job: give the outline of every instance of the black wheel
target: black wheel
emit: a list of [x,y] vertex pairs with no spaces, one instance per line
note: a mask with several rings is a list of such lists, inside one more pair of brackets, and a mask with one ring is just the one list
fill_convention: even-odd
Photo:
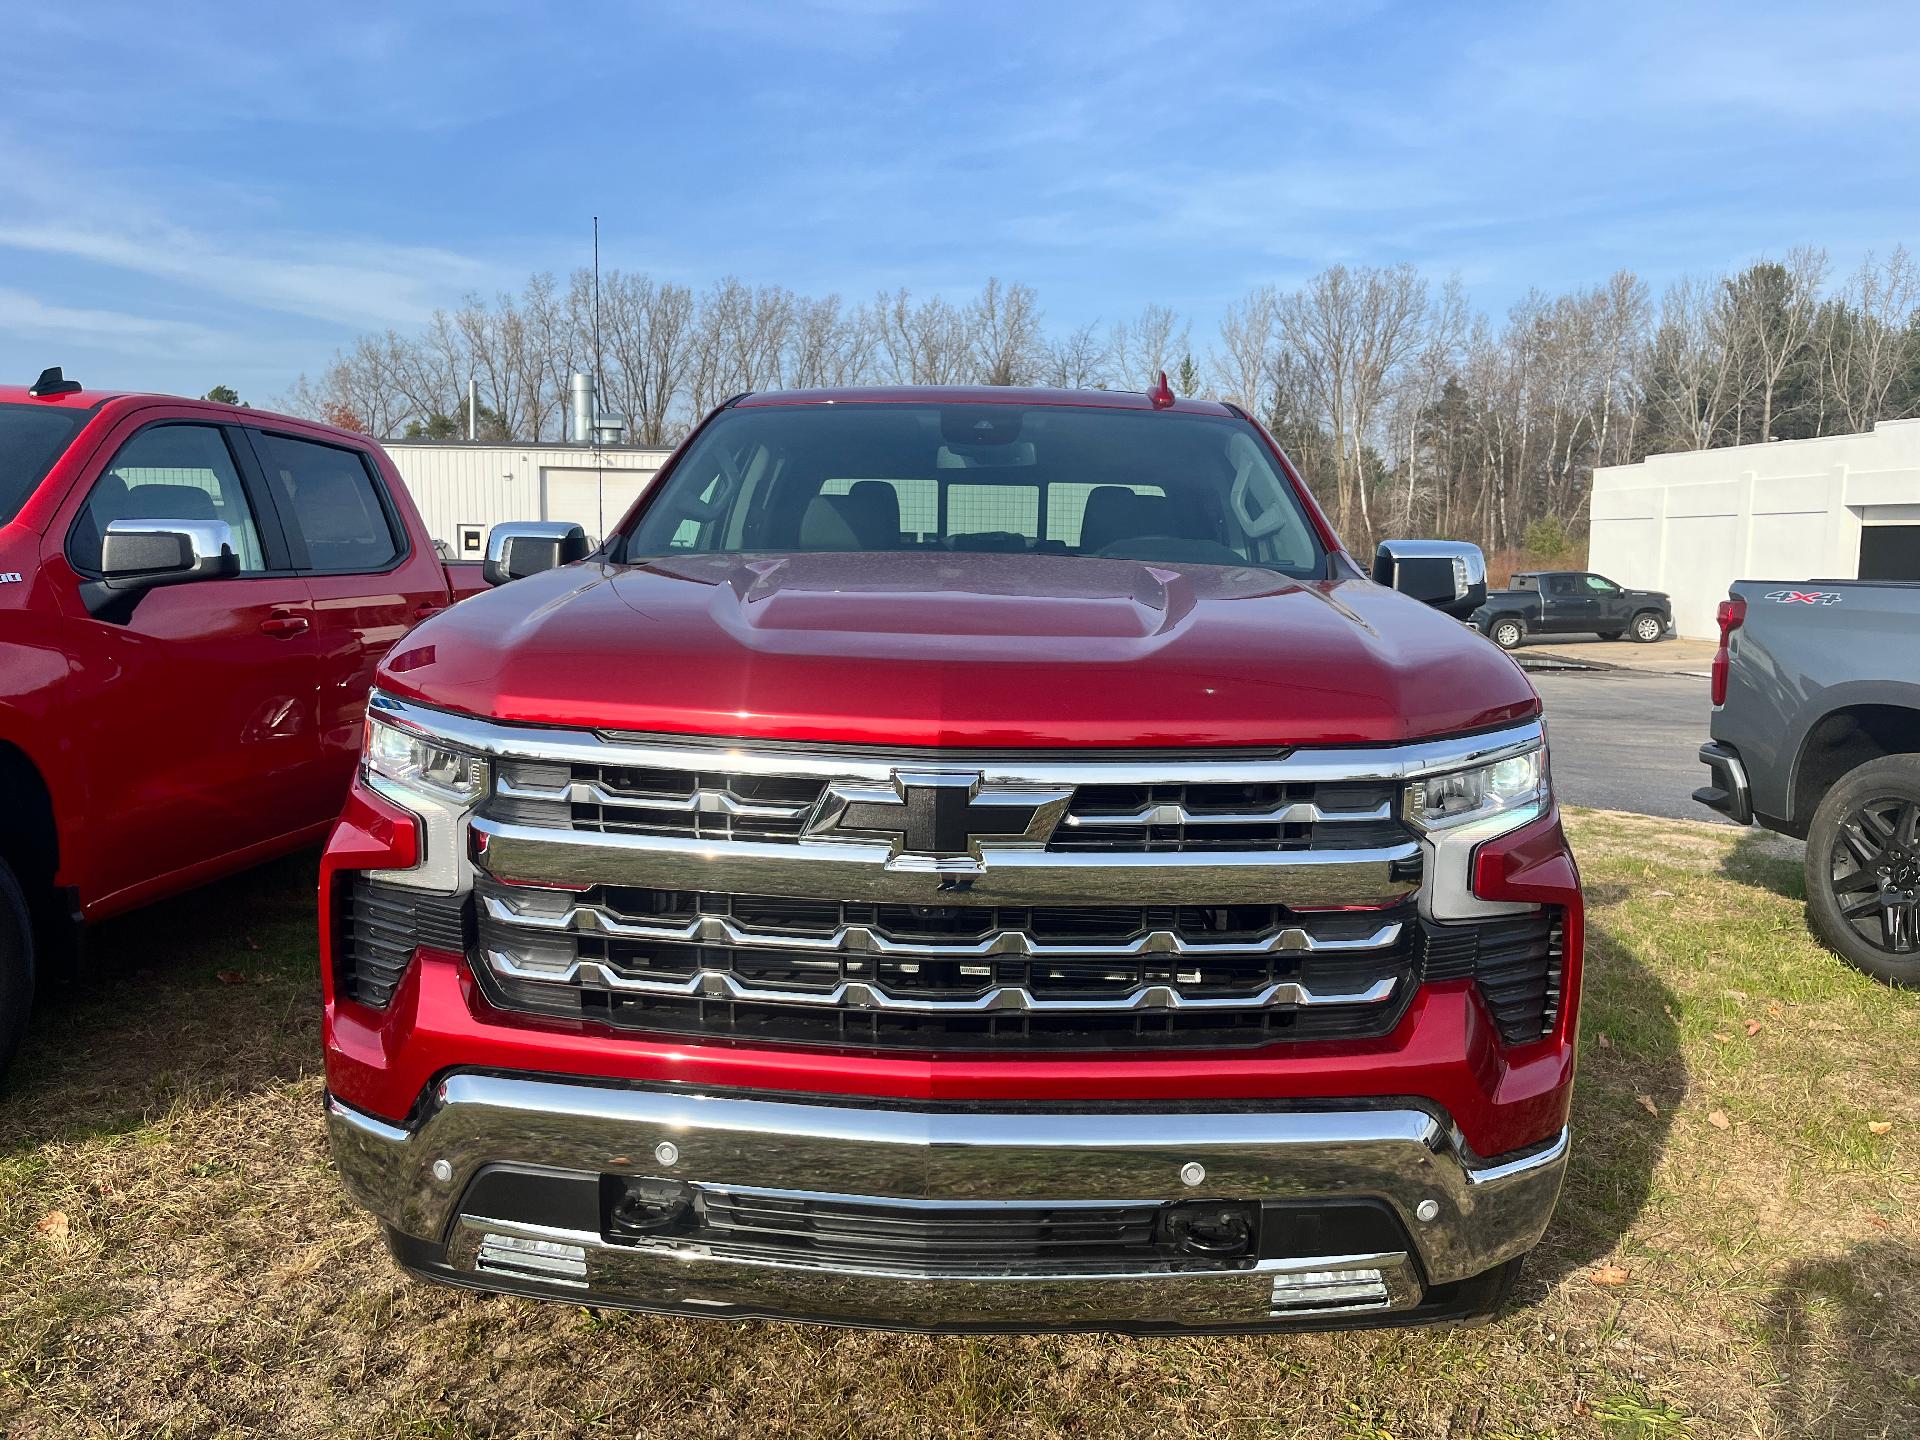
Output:
[[12,870],[4,861],[0,861],[0,1074],[9,1066],[25,1029],[34,989],[33,931],[26,901]]
[[1831,788],[1816,810],[1806,844],[1806,884],[1810,920],[1818,936],[1857,969],[1893,985],[1920,986],[1920,755],[1895,755],[1869,762],[1851,771]]
[[1642,643],[1651,643],[1662,639],[1665,628],[1664,622],[1656,612],[1646,611],[1635,616],[1631,622],[1630,631],[1635,641]]
[[1513,651],[1522,643],[1525,633],[1524,625],[1517,619],[1504,618],[1494,622],[1488,633],[1495,644],[1504,650]]

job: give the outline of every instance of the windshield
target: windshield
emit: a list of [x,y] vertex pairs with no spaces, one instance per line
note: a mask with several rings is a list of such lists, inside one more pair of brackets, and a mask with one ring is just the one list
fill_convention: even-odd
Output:
[[1304,577],[1323,573],[1324,552],[1291,485],[1251,426],[1228,418],[1073,406],[886,403],[744,407],[717,416],[673,470],[630,533],[624,558],[700,553],[860,551],[1005,552],[1267,567]]
[[91,413],[70,408],[27,404],[0,404],[0,525],[10,522]]

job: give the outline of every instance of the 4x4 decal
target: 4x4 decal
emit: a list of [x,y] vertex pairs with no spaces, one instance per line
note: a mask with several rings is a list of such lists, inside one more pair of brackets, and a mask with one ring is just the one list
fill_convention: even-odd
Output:
[[1783,589],[1766,593],[1764,598],[1770,601],[1785,604],[1798,603],[1812,605],[1830,605],[1841,602],[1843,598],[1842,593],[1815,590],[1807,591]]

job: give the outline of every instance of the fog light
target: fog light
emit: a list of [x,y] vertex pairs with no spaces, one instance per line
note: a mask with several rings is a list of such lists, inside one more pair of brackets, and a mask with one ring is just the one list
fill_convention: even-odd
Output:
[[1391,1296],[1382,1271],[1377,1268],[1355,1268],[1342,1270],[1304,1271],[1275,1276],[1272,1289],[1271,1313],[1275,1315],[1307,1313],[1325,1310],[1356,1310],[1384,1308],[1390,1304]]

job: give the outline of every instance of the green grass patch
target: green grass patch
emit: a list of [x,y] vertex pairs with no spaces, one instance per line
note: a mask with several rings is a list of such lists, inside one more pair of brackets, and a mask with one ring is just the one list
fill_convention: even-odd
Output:
[[[1481,1330],[1202,1340],[1035,1336],[941,1338],[661,1319],[467,1294],[406,1281],[332,1178],[323,1138],[311,856],[283,863],[102,928],[93,976],[48,998],[0,1110],[0,1433],[28,1435],[646,1435],[1335,1437],[1836,1437],[1920,1435],[1920,996],[1878,987],[1820,948],[1804,926],[1798,862],[1779,842],[1714,826],[1579,813],[1569,823],[1592,903],[1575,1149],[1560,1211],[1508,1314]],[[1624,1285],[1595,1284],[1602,1267],[1626,1272]]]

